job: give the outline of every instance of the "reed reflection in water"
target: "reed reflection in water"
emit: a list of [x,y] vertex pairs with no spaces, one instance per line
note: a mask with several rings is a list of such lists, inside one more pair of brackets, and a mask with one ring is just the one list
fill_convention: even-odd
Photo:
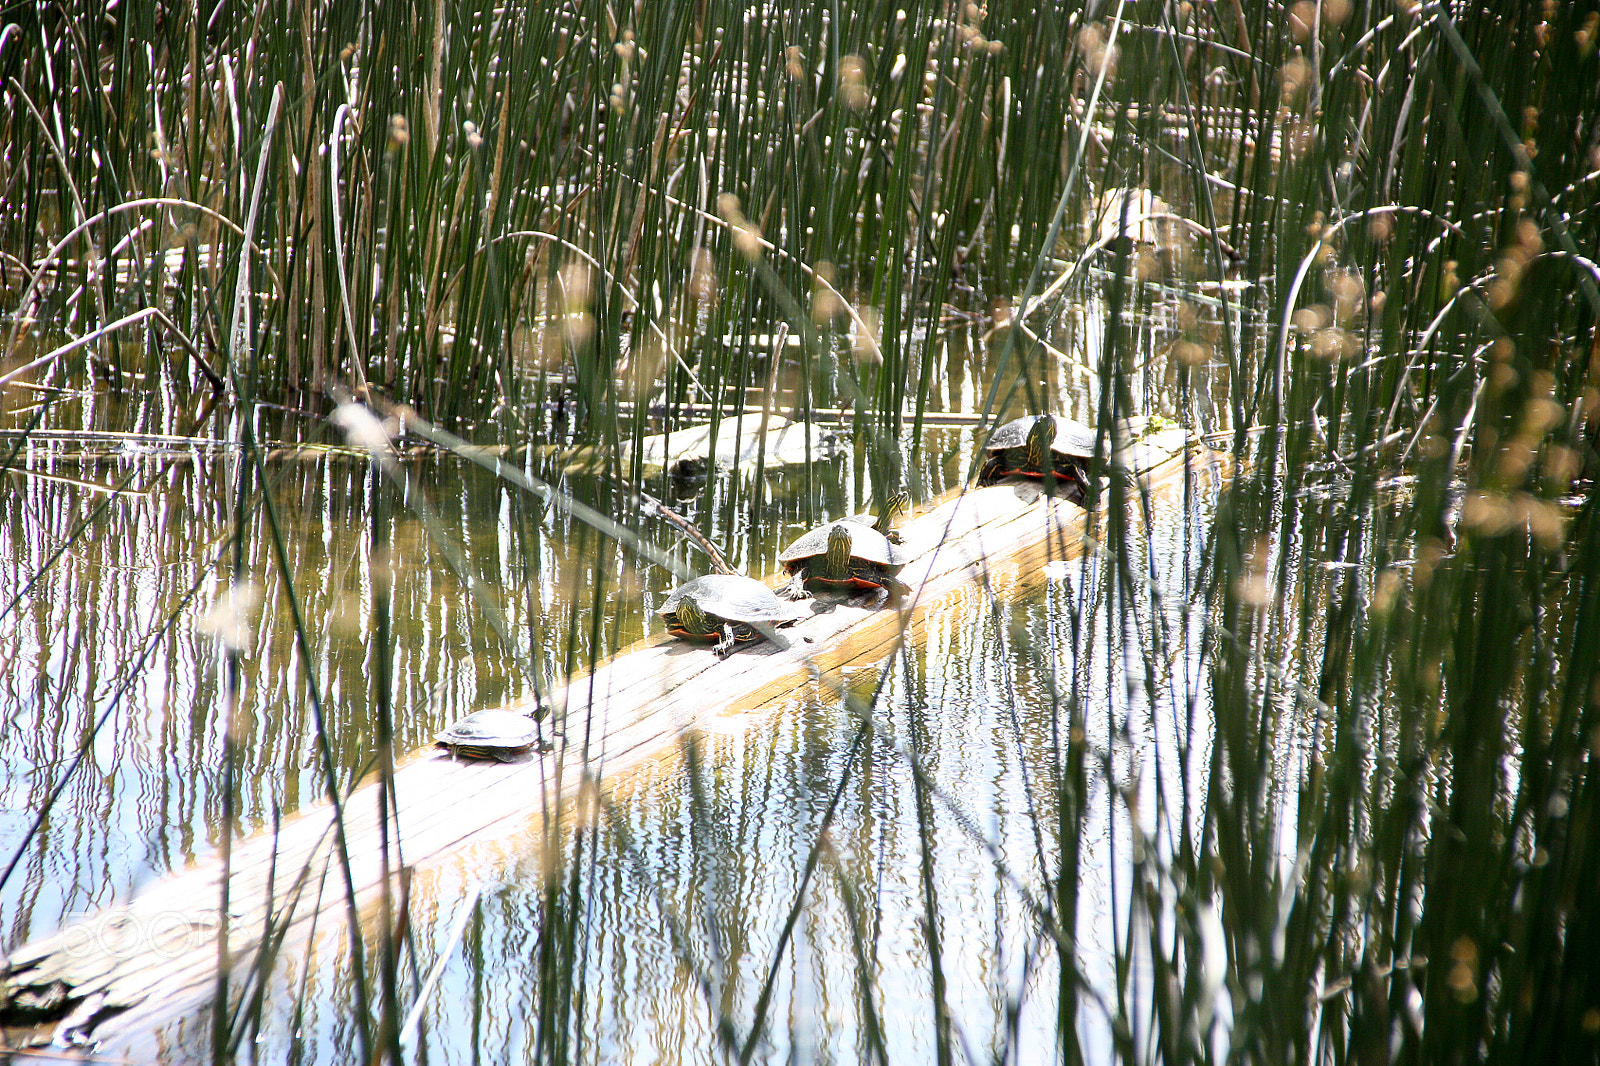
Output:
[[[1092,997],[1117,998],[1116,938],[1126,926],[1129,865],[1142,847],[1171,847],[1185,789],[1198,807],[1210,748],[1206,697],[1194,659],[1202,626],[1185,608],[1194,579],[1194,536],[1210,521],[1211,498],[1156,500],[1142,558],[1129,561],[1167,606],[1162,641],[1176,653],[1153,677],[1137,658],[1156,638],[1124,629],[1105,558],[1053,566],[1046,587],[1015,601],[1003,586],[994,601],[977,587],[918,622],[913,652],[847,678],[850,693],[870,701],[881,677],[870,728],[822,688],[802,693],[772,717],[734,724],[623,783],[594,816],[567,811],[580,832],[559,837],[554,855],[538,834],[483,846],[426,868],[411,885],[418,974],[445,956],[441,981],[429,996],[421,1037],[431,1062],[534,1061],[562,1055],[587,1061],[722,1062],[764,1008],[768,1034],[756,1058],[861,1061],[883,1050],[891,1061],[934,1061],[938,1018],[978,1057],[1009,1054],[1016,1062],[1055,1061],[1060,954],[1039,923],[1065,865],[1076,882],[1073,967],[1090,989],[1075,1020],[1092,1059],[1110,1048],[1105,1011]],[[329,936],[310,973],[287,976],[263,1024],[263,1047],[294,1047],[310,1061],[340,1061],[352,1052],[343,943]],[[449,935],[480,885],[483,891],[459,944]],[[933,1009],[935,961],[943,1009]]]

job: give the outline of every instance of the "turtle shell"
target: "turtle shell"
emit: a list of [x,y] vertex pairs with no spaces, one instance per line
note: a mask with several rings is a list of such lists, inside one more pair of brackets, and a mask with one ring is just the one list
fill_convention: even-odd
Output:
[[1025,448],[1030,434],[1038,418],[1050,418],[1056,428],[1050,448],[1053,452],[1076,459],[1087,460],[1095,453],[1097,435],[1094,428],[1071,419],[1056,415],[1030,416],[1013,420],[997,428],[986,446],[988,452],[995,453],[1015,448]]
[[892,573],[905,565],[908,560],[903,553],[873,526],[846,519],[820,526],[806,533],[789,545],[779,556],[779,560],[791,573],[809,562],[826,556],[829,538],[834,528],[843,527],[851,538],[851,560],[872,564],[886,568]]
[[657,611],[661,616],[676,615],[679,604],[689,598],[707,615],[724,622],[764,622],[775,623],[795,620],[798,612],[794,606],[781,600],[762,581],[739,575],[711,574],[694,579],[675,589]]
[[815,588],[834,589],[875,590],[879,604],[893,591],[901,591],[904,587],[893,575],[903,567],[907,559],[882,533],[867,525],[846,519],[810,531],[792,544],[779,557],[792,579],[782,592],[791,599],[801,599]]
[[531,748],[538,740],[538,722],[526,715],[506,709],[486,709],[467,715],[436,736],[436,745],[448,748],[453,755],[506,761]]
[[[1084,505],[1091,490],[1087,467],[1095,449],[1095,430],[1059,415],[1024,416],[1001,426],[986,445],[989,457],[978,472],[977,483],[981,486],[999,484],[1013,477],[1038,482],[1051,475],[1057,483],[1054,492],[1067,500]],[[1048,461],[1038,450],[1036,436],[1042,430],[1049,438]]]
[[714,574],[695,579],[676,589],[659,609],[669,633],[681,639],[716,642],[715,652],[720,658],[729,655],[737,645],[761,640],[764,635],[757,625],[764,623],[776,627],[790,625],[805,614],[803,610],[781,600],[761,581],[737,575]]

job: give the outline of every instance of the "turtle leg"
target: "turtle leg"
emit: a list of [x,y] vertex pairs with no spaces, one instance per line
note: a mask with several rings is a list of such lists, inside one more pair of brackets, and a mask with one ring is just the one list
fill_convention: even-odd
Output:
[[984,486],[994,484],[1001,480],[1000,471],[1004,470],[1004,462],[1001,455],[995,455],[986,462],[979,472],[977,478],[977,485]]
[[864,609],[878,608],[884,605],[891,595],[890,589],[885,585],[879,585],[872,588],[861,588],[849,590],[849,594],[845,597],[845,603],[851,606]]
[[791,600],[799,600],[807,598],[810,594],[804,585],[809,572],[807,567],[801,567],[794,572],[789,583],[778,590],[779,594]]
[[903,597],[911,593],[910,587],[903,582],[890,576],[876,591],[870,594],[863,594],[859,601],[865,606],[875,608],[882,607],[893,597]]
[[1086,475],[1083,469],[1074,463],[1070,468],[1070,484],[1064,495],[1068,500],[1081,506],[1087,507],[1089,487]]
[[737,640],[734,628],[731,624],[725,623],[722,628],[723,638],[717,643],[713,649],[718,658],[725,658],[736,649]]

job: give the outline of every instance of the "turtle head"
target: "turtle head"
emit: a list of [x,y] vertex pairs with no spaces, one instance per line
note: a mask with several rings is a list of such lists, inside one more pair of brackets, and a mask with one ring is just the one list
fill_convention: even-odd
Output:
[[1056,427],[1054,419],[1048,415],[1040,415],[1035,420],[1028,433],[1026,443],[1027,463],[1030,470],[1043,470],[1048,467],[1051,447],[1056,435]]
[[910,510],[911,500],[909,492],[905,490],[900,490],[890,496],[883,506],[880,512],[876,526],[879,532],[887,534],[900,519]]
[[846,524],[841,522],[834,525],[829,534],[826,552],[826,561],[825,572],[831,575],[843,575],[849,573],[853,547],[852,536]]
[[693,598],[686,597],[677,605],[676,612],[679,627],[689,634],[699,636],[715,636],[714,628],[705,612]]

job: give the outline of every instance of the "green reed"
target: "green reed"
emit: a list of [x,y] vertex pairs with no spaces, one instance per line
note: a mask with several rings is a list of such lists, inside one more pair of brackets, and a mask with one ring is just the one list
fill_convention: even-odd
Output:
[[[303,649],[311,645],[289,574],[279,504],[252,435],[259,403],[289,408],[288,435],[319,440],[333,396],[401,402],[474,438],[525,448],[529,470],[557,481],[556,448],[600,443],[623,482],[644,481],[637,445],[691,402],[736,415],[756,388],[803,417],[842,398],[883,493],[916,474],[949,311],[1060,338],[1092,289],[1080,278],[1032,315],[1027,304],[1084,251],[1083,217],[1109,191],[1147,188],[1197,227],[1167,241],[1108,241],[1093,292],[1104,311],[1088,389],[1058,380],[1034,332],[1001,333],[990,402],[1060,407],[1076,397],[1101,426],[1156,408],[1225,439],[1236,473],[1195,553],[1193,584],[1162,589],[1137,545],[1152,501],[1120,478],[1104,477],[1099,562],[1075,572],[1060,628],[1019,646],[1056,723],[1031,776],[1037,868],[1005,871],[1033,902],[1029,966],[1051,975],[1060,1060],[1084,1060],[1083,1019],[1100,1019],[1120,1060],[1545,1061],[1593,1056],[1600,1024],[1592,910],[1600,554],[1594,534],[1596,450],[1596,21],[1577,5],[1242,4],[1232,5],[820,5],[779,13],[727,4],[609,6],[585,2],[539,11],[479,5],[226,5],[205,17],[163,5],[84,3],[4,14],[0,240],[7,343],[1,374],[150,307],[161,310],[28,372],[44,392],[0,394],[21,429],[52,425],[52,388],[91,387],[122,400],[115,429],[176,428],[240,443],[232,572],[256,539],[272,545]],[[1131,654],[1156,711],[1188,725],[1183,742],[1148,756],[1201,792],[1113,788],[1122,807],[1156,813],[1121,845],[1114,989],[1092,987],[1073,957],[1092,784],[1119,778],[1094,732],[1138,740],[1060,660],[1089,663],[1098,640]],[[569,862],[543,889],[534,1057],[580,1058],[585,919],[604,884],[594,831],[550,819],[550,848]],[[941,930],[950,913],[931,871],[944,807],[924,721],[895,732],[869,700],[851,720],[912,769],[934,1057],[952,1062],[964,1052],[946,1000]],[[362,1054],[398,1058],[408,959],[404,898],[389,899],[368,953],[347,890]],[[611,641],[605,605],[623,564],[587,525],[569,538],[595,562],[585,605],[497,639],[517,648],[537,690],[539,663],[576,667]],[[864,1058],[889,1061],[874,973],[874,890],[819,831],[804,880],[834,886],[848,910]],[[729,1057],[756,1058],[778,1011],[714,980],[691,921],[676,922],[672,947],[700,984]],[[382,773],[395,756],[388,598],[374,588],[374,702]],[[265,976],[246,993],[219,980],[213,1058],[237,1055]],[[757,484],[731,483],[700,519],[715,533],[770,514]],[[308,678],[325,796],[344,795],[316,676]],[[694,855],[714,865],[716,810],[696,799]],[[373,492],[373,549],[383,552],[394,486]],[[780,320],[802,341],[792,358],[768,346]],[[1014,1027],[993,1036],[997,1060],[1020,1052]],[[592,504],[638,528],[603,486]],[[867,774],[851,755],[838,789]]]

